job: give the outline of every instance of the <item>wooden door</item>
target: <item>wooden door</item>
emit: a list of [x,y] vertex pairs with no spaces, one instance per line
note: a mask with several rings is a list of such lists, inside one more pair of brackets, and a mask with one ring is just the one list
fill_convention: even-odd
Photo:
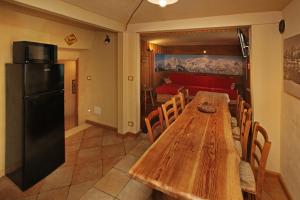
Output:
[[73,60],[67,61],[60,61],[59,63],[65,64],[64,65],[64,87],[65,93],[64,91],[65,115],[65,130],[68,130],[78,125],[77,103],[78,84],[77,75],[77,61]]

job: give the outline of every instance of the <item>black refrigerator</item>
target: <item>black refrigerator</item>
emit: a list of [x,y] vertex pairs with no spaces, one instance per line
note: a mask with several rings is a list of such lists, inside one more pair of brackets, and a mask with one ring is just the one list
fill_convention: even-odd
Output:
[[28,62],[24,61],[24,63],[10,64],[6,64],[6,175],[24,191],[48,175],[65,161],[64,113],[64,66],[60,64],[56,64],[52,62],[45,63],[37,62]]

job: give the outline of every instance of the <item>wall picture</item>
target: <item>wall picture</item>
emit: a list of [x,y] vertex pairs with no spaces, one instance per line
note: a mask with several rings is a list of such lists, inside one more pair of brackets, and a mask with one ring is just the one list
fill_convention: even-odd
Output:
[[300,98],[300,34],[293,37],[289,38],[284,41],[284,91],[298,98]]
[[183,55],[159,54],[155,54],[155,71],[157,72],[168,71],[187,72],[200,73],[213,74],[236,75],[242,75],[243,73],[244,59],[240,56],[230,56],[208,55]]

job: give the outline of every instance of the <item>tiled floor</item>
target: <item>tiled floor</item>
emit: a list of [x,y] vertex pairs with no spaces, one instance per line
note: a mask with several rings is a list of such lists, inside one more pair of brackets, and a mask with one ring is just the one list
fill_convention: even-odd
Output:
[[[59,168],[43,180],[25,192],[21,192],[7,177],[0,178],[0,200],[78,200],[76,199],[86,200],[151,200],[152,190],[144,185],[132,179],[128,175],[128,171],[143,153],[150,145],[144,134],[136,138],[132,137],[123,138],[116,136],[115,132],[105,129],[95,127],[91,127],[83,131],[70,137],[66,141],[66,163]],[[286,200],[279,183],[272,177],[268,177],[265,185],[264,200]]]

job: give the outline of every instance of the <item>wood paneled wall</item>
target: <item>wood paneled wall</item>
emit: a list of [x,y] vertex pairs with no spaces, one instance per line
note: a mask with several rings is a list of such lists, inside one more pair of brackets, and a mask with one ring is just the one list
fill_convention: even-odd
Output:
[[240,46],[236,45],[221,45],[207,46],[203,46],[195,45],[193,46],[171,46],[165,47],[165,53],[170,54],[204,54],[203,51],[206,51],[206,54],[209,55],[224,55],[231,56],[229,55],[236,56],[241,56],[242,54]]
[[[141,88],[146,87],[152,87],[154,88],[162,84],[164,77],[168,76],[169,72],[155,72],[154,61],[154,57],[156,53],[177,54],[203,54],[204,49],[207,55],[214,55],[241,56],[241,50],[239,46],[229,45],[204,46],[194,45],[196,46],[161,46],[154,44],[141,40]],[[237,83],[242,84],[242,77],[235,77]]]
[[[166,73],[157,73],[155,72],[154,61],[154,57],[156,53],[165,53],[165,49],[164,47],[141,40],[141,88],[146,87],[155,87],[161,84],[161,81],[165,74]],[[151,51],[148,50],[150,49]]]

